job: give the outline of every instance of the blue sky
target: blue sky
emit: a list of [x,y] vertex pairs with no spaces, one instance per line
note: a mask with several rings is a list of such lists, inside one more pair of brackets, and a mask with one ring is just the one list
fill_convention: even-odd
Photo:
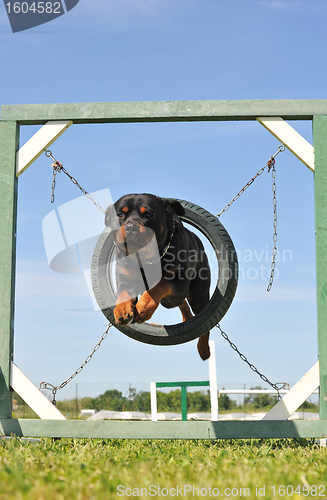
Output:
[[[0,3],[0,104],[174,100],[267,99],[326,99],[326,32],[327,6],[324,0],[287,1],[153,0],[82,0],[66,15],[42,26],[16,34],[11,33],[4,5]],[[221,219],[230,234],[239,253],[240,279],[236,297],[221,325],[243,353],[273,382],[288,381],[292,386],[317,361],[315,280],[313,173],[286,150],[276,158],[277,173],[279,274],[270,293],[266,292],[272,242],[272,203],[271,176],[265,172]],[[216,214],[277,150],[279,143],[258,122],[198,122],[192,123],[73,125],[52,145],[53,154],[88,192],[95,192],[108,188],[114,200],[129,192],[147,192],[191,201]],[[100,312],[92,311],[92,303],[83,275],[55,273],[49,267],[43,242],[42,221],[50,211],[78,197],[80,193],[63,174],[58,175],[55,204],[50,203],[52,173],[49,160],[42,156],[19,178],[15,352],[15,362],[35,384],[44,380],[59,385],[83,362],[106,328],[106,320]],[[148,391],[150,381],[203,380],[208,378],[208,366],[198,358],[195,341],[176,347],[157,347],[138,343],[113,329],[91,362],[71,385],[61,391],[60,399],[75,395],[75,381],[80,395],[95,394],[114,387],[125,392],[129,385]],[[214,329],[211,336],[216,342],[218,387],[237,388],[264,385],[238,357]],[[290,123],[312,143],[311,121]],[[159,319],[166,322],[180,322],[179,311],[162,311]],[[21,127],[21,145],[34,134],[39,127]],[[265,267],[265,276],[261,279],[260,265]]]

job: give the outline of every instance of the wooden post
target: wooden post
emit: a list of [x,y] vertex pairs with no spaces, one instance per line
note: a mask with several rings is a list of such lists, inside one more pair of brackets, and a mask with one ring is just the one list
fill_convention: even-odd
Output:
[[151,411],[151,420],[153,421],[157,421],[157,401],[156,386],[156,382],[151,382],[150,385],[150,391]]
[[185,385],[182,385],[181,388],[181,399],[182,417],[182,421],[187,421],[187,390]]
[[327,116],[314,116],[313,123],[313,138],[315,153],[315,173],[314,177],[315,197],[315,216],[316,238],[316,271],[317,293],[317,308],[318,350],[320,374],[320,419],[327,420]]
[[15,165],[16,151],[18,150],[19,128],[17,122],[0,122],[0,169],[1,173],[0,180],[0,347],[0,418],[5,418],[10,419],[12,416],[12,402],[10,386],[11,363],[13,356],[13,334],[15,286],[15,266],[17,203],[17,179],[15,173]]
[[[14,434],[19,436],[119,438],[140,439],[217,439],[326,437],[327,433],[327,194],[327,100],[254,100],[250,101],[199,101],[120,103],[77,103],[1,106],[0,143],[0,330],[0,433],[7,435]],[[13,353],[13,334],[17,197],[17,180],[15,176],[15,158],[18,147],[18,125],[43,125],[49,121],[72,120],[76,123],[109,123],[253,120],[259,117],[280,117],[284,120],[313,120],[313,136],[315,152],[315,190],[318,344],[320,371],[320,421],[295,421],[200,422],[96,422],[92,426],[90,422],[46,420],[16,420],[11,418],[12,410],[10,387],[10,369]],[[168,386],[206,385],[210,383],[173,383]]]
[[210,391],[211,413],[211,421],[218,421],[218,400],[217,379],[216,366],[215,345],[215,341],[211,340],[209,342],[210,350],[211,354],[208,362],[209,366],[209,387]]

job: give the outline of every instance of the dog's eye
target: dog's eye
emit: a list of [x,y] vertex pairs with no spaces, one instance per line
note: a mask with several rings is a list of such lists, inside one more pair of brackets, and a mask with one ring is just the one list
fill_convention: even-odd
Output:
[[145,216],[147,217],[145,218],[150,218],[154,215],[150,212],[146,212]]
[[124,214],[122,212],[118,212],[120,213],[117,213],[117,216],[119,219],[124,218]]

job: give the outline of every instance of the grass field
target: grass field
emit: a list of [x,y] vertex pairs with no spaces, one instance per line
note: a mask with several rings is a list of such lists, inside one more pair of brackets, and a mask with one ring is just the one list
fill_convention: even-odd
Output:
[[13,500],[101,500],[125,498],[262,498],[327,499],[327,450],[310,440],[193,441],[169,441],[147,440],[138,441],[116,440],[82,440],[64,439],[60,440],[42,439],[38,442],[27,442],[16,439],[0,440],[0,500]]

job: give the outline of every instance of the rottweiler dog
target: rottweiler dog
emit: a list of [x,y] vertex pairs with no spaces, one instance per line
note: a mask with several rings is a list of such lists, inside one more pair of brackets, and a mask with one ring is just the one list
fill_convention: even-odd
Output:
[[[114,204],[107,208],[105,216],[105,224],[111,228],[116,248],[116,274],[117,296],[114,312],[115,323],[125,325],[131,322],[142,323],[150,319],[160,304],[167,308],[179,307],[184,321],[193,317],[189,305],[196,316],[209,302],[210,270],[207,257],[201,241],[195,234],[184,227],[179,217],[185,214],[184,207],[175,199],[161,198],[151,194],[130,194],[122,197]],[[209,331],[199,338],[197,346],[200,357],[204,360],[210,358],[209,339]]]

